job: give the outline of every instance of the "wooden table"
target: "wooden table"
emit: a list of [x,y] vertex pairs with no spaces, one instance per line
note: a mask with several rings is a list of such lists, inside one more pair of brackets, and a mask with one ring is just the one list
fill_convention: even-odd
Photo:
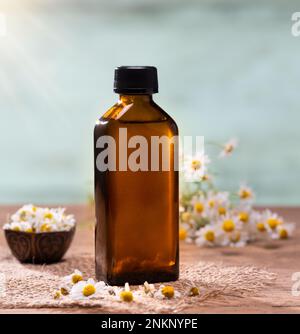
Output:
[[[191,245],[181,244],[180,256],[183,263],[194,263],[198,261],[221,261],[225,264],[232,265],[252,265],[258,267],[264,267],[278,275],[275,284],[267,288],[258,296],[250,298],[242,298],[234,297],[228,301],[224,302],[220,301],[214,305],[203,305],[191,308],[186,312],[193,313],[300,313],[300,297],[295,297],[291,295],[292,282],[291,277],[294,272],[300,272],[300,208],[272,208],[287,220],[298,223],[295,235],[292,239],[284,242],[279,241],[272,244],[267,242],[261,242],[252,244],[240,249],[216,248],[201,248]],[[93,216],[93,208],[86,206],[69,206],[67,210],[76,214],[78,225],[76,236],[68,255],[75,254],[93,254],[94,249]],[[0,310],[0,313],[98,313],[104,312],[99,309],[85,309],[76,308],[72,309],[30,309]],[[0,207],[0,222],[6,221],[7,214],[15,211],[16,207]],[[2,233],[0,233],[0,250],[7,246]]]

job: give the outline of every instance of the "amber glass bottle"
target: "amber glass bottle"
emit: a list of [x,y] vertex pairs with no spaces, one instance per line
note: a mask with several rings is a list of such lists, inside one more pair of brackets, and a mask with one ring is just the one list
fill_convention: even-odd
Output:
[[[102,116],[97,123],[94,130],[95,174],[95,196],[96,218],[95,245],[96,276],[98,280],[104,280],[112,285],[121,285],[127,282],[134,284],[140,284],[145,281],[152,282],[159,282],[177,280],[179,271],[178,226],[178,183],[177,152],[171,143],[169,152],[170,170],[164,170],[160,161],[158,170],[151,169],[151,137],[156,136],[164,136],[171,138],[178,135],[178,131],[175,121],[153,101],[152,94],[158,91],[156,67],[135,67],[123,66],[115,69],[115,78],[114,91],[120,94],[119,101]],[[148,170],[132,170],[119,161],[124,154],[128,156],[137,149],[129,147],[120,134],[120,129],[126,130],[128,142],[133,136],[143,136],[149,145],[148,158]],[[104,148],[99,148],[97,141],[104,136],[109,136],[115,140],[116,146],[116,170],[99,170],[97,163],[97,158]]]

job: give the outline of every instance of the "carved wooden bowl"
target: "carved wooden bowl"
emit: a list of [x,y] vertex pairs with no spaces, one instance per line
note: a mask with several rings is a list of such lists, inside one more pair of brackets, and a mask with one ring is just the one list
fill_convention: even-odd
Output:
[[38,264],[48,264],[60,261],[68,249],[73,239],[75,231],[75,227],[68,231],[49,232],[37,233],[32,233],[9,230],[5,230],[5,236],[12,253],[20,262]]

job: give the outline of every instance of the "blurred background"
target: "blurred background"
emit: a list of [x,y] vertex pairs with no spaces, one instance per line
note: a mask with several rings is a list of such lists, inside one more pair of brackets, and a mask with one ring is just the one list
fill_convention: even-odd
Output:
[[114,67],[121,65],[153,65],[159,68],[160,93],[154,98],[177,122],[182,135],[204,135],[206,141],[225,141],[231,137],[238,137],[241,145],[231,159],[218,162],[215,168],[219,172],[218,183],[221,189],[232,190],[238,188],[240,181],[247,181],[256,191],[258,204],[300,205],[300,155],[299,148],[300,100],[299,89],[300,67],[300,39],[291,35],[291,13],[300,10],[299,0],[113,0],[0,0],[0,15],[5,16],[6,31],[0,35],[0,204],[30,202],[55,204],[84,203],[93,190],[93,127],[95,122],[118,98],[112,91]]

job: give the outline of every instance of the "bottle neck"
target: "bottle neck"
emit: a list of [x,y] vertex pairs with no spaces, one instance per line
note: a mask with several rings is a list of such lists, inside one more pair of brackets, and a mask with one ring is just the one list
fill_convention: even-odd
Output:
[[127,105],[127,104],[138,103],[150,103],[153,99],[152,100],[152,95],[147,94],[143,95],[124,95],[120,94],[119,97],[119,102],[123,103]]

